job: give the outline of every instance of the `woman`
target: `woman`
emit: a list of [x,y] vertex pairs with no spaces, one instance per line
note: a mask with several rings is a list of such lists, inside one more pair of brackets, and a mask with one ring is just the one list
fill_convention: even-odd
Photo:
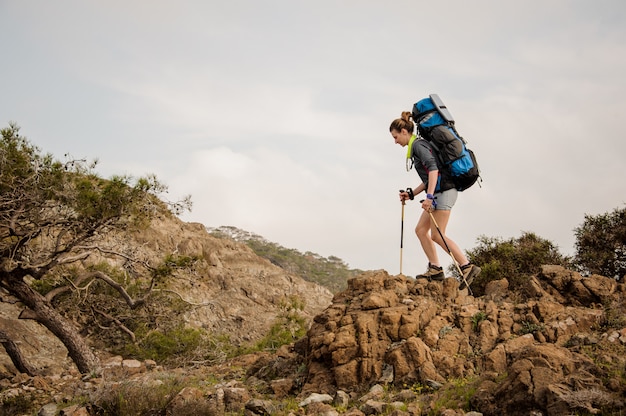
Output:
[[[446,235],[446,228],[449,221],[451,210],[457,200],[458,192],[449,178],[445,175],[441,175],[433,149],[429,142],[416,136],[413,132],[415,127],[411,117],[411,112],[402,112],[401,118],[395,119],[390,126],[390,131],[396,143],[403,147],[408,146],[407,158],[411,160],[422,182],[414,189],[410,188],[400,192],[400,199],[402,204],[422,192],[426,192],[426,196],[421,203],[423,211],[418,221],[415,231],[426,256],[429,262],[427,271],[415,278],[426,278],[430,280],[443,280],[445,276],[437,254],[435,243],[446,250],[446,244],[459,264],[464,278],[461,284],[461,288],[471,284],[474,279],[481,271],[480,267],[470,263],[464,253],[453,240]],[[442,235],[437,231],[436,226],[431,220],[431,212]]]

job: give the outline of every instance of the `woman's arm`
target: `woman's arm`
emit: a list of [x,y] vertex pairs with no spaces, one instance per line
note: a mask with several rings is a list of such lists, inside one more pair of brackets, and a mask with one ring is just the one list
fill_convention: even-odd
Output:
[[439,173],[438,170],[432,170],[428,172],[428,182],[427,197],[422,202],[422,208],[427,211],[433,210],[433,204],[434,200],[428,197],[428,195],[433,195],[435,191],[437,185]]

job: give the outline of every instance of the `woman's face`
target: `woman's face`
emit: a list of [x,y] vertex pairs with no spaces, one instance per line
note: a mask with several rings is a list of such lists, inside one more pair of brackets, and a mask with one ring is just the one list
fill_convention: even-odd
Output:
[[391,132],[392,137],[393,136],[395,143],[400,145],[404,148],[409,143],[411,136],[407,130],[403,128],[399,133],[397,130],[393,129]]

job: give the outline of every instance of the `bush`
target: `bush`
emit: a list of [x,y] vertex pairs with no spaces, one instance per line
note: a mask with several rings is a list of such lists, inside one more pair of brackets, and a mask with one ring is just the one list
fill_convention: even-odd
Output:
[[0,404],[0,414],[7,416],[22,415],[32,413],[35,407],[34,398],[32,394],[19,394],[17,395],[3,398]]
[[626,274],[626,208],[616,209],[612,212],[595,216],[585,215],[585,219],[582,225],[575,229],[576,243],[575,266],[584,274],[597,274],[618,279],[624,278]]
[[281,301],[281,313],[270,328],[268,333],[260,340],[255,345],[254,350],[263,351],[261,350],[275,351],[283,345],[289,344],[304,336],[307,329],[306,324],[306,320],[301,313],[305,306],[304,301],[295,295]]
[[482,236],[478,238],[478,246],[467,252],[469,260],[482,268],[481,274],[477,277],[472,285],[475,295],[482,295],[488,282],[504,278],[508,279],[511,289],[520,288],[529,277],[540,272],[541,266],[547,264],[561,265],[565,267],[571,267],[571,260],[561,254],[553,243],[530,232],[524,232],[520,238],[505,239]]
[[[175,397],[186,387],[194,387],[194,381],[175,377],[166,377],[149,383],[125,382],[113,385],[103,385],[97,392],[93,400],[93,411],[96,415],[103,416],[163,415],[170,414]],[[183,407],[177,406],[176,410],[181,414],[192,416],[198,415],[212,415],[216,413],[205,399],[199,398],[182,402]]]
[[152,359],[158,362],[163,362],[177,356],[183,356],[189,353],[195,349],[200,345],[202,334],[200,330],[189,328],[178,327],[168,331],[164,332],[157,330],[151,331],[136,344],[131,344],[127,346],[127,353],[135,357],[142,359]]

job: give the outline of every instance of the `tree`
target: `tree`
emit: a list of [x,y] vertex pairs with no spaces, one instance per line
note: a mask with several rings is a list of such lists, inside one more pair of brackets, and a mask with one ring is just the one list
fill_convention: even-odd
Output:
[[[108,180],[99,177],[92,171],[96,163],[89,165],[83,160],[69,160],[63,163],[54,159],[50,154],[42,154],[40,150],[19,134],[19,127],[12,123],[1,131],[0,148],[0,288],[19,300],[26,308],[19,317],[36,319],[64,343],[71,358],[83,374],[100,370],[98,359],[82,337],[73,322],[62,315],[52,304],[54,297],[65,290],[80,289],[81,284],[97,279],[113,287],[132,309],[142,306],[152,287],[151,283],[139,299],[133,299],[124,288],[105,272],[92,270],[77,274],[66,274],[69,266],[80,262],[97,253],[112,250],[103,244],[104,239],[112,233],[145,224],[163,204],[156,196],[166,189],[153,175],[135,180],[127,176],[115,176]],[[64,280],[45,295],[36,290],[37,282],[54,281]],[[188,196],[183,202],[171,205],[176,212],[191,206]]]
[[575,262],[580,271],[586,274],[592,273],[619,279],[626,277],[626,207],[620,209],[616,209],[609,213],[601,214],[596,216],[586,215],[583,224],[575,229],[576,240],[575,245]]
[[532,275],[540,272],[541,265],[554,264],[569,267],[571,260],[559,252],[558,247],[551,242],[538,236],[531,232],[525,232],[518,238],[511,238],[507,240],[482,236],[478,238],[479,244],[467,253],[470,261],[481,266],[482,271],[473,284],[474,292],[478,295],[483,294],[487,283],[493,280],[507,278],[511,288],[519,287]]

